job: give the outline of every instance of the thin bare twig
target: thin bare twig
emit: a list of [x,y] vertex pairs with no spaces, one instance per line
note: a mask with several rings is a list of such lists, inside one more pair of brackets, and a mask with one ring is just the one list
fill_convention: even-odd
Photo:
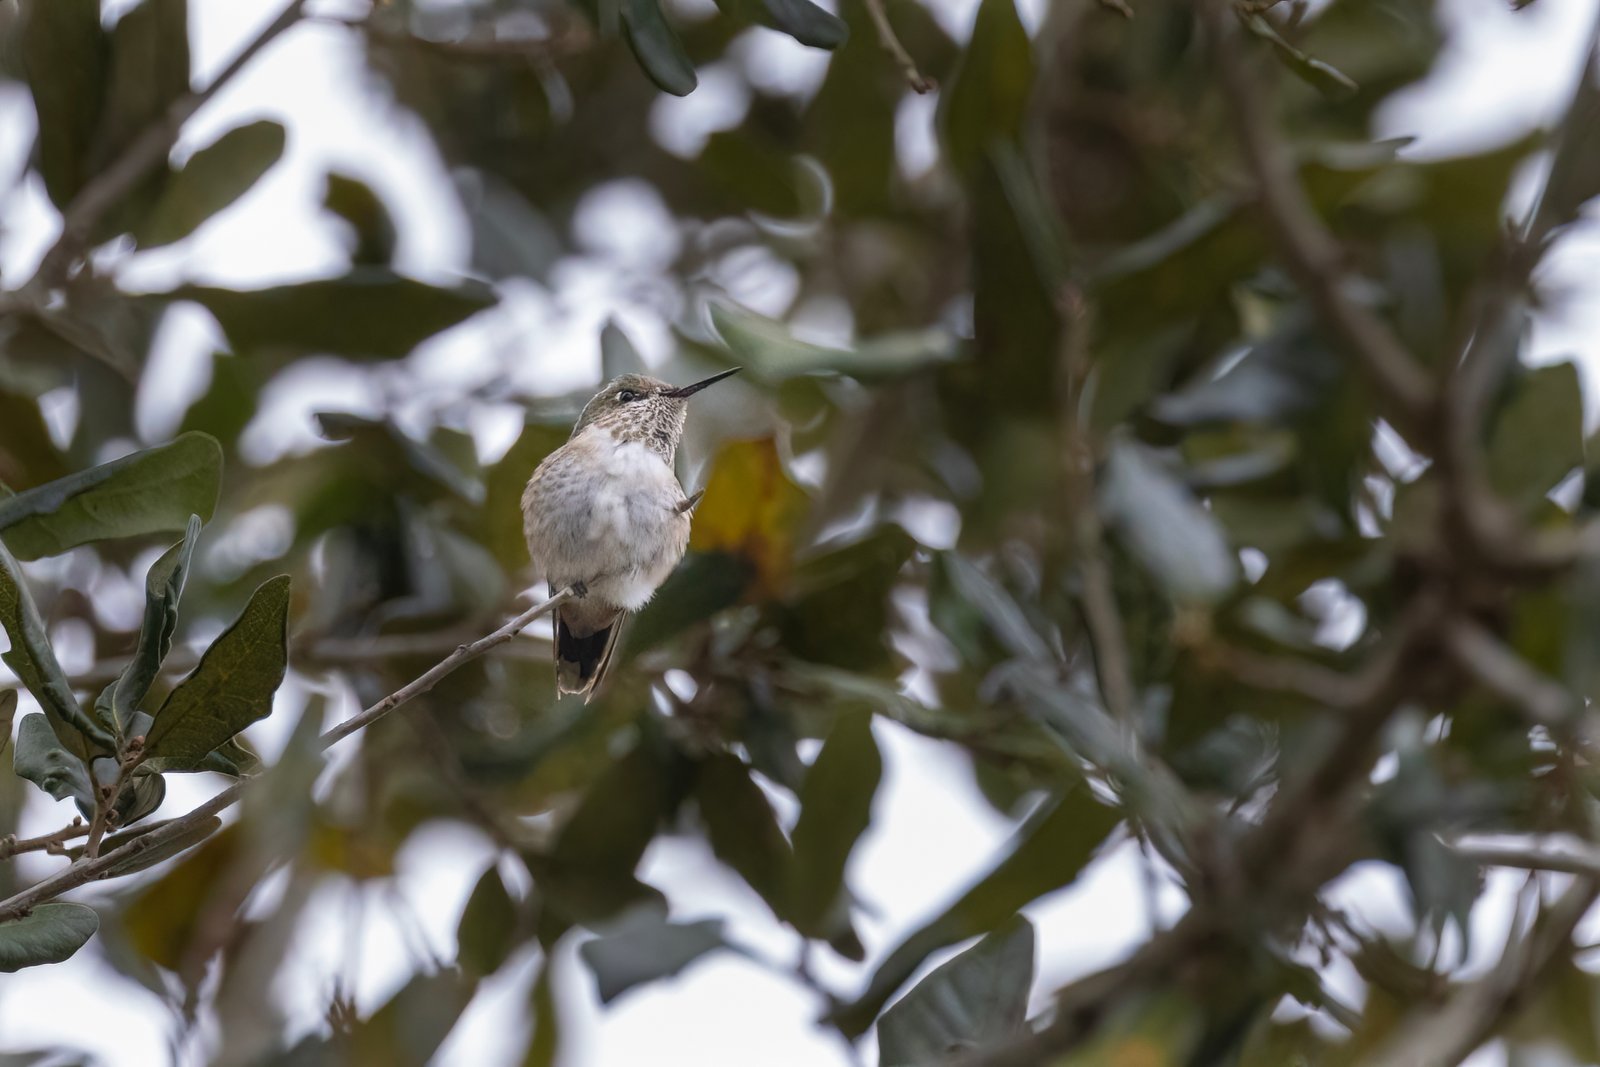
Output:
[[25,852],[42,851],[57,855],[66,855],[66,842],[88,834],[90,830],[81,817],[75,817],[72,824],[47,834],[31,838],[19,838],[14,835],[0,836],[0,861]]
[[1464,836],[1445,842],[1454,852],[1481,865],[1588,875],[1600,878],[1600,848],[1574,835],[1554,835],[1503,837]]
[[[241,779],[182,816],[97,858],[86,858],[0,903],[0,922],[23,917],[38,905],[99,878],[131,857],[180,837],[239,800],[253,779]],[[368,726],[409,701],[433,689],[444,677],[516,636],[535,619],[550,612],[574,595],[569,588],[531,607],[491,633],[459,647],[416,679],[324,733],[319,740],[319,748],[326,749]]]
[[900,69],[910,87],[919,94],[931,93],[937,86],[933,80],[923,75],[893,29],[884,6],[884,0],[862,0],[865,7],[874,25],[882,48],[895,62]]

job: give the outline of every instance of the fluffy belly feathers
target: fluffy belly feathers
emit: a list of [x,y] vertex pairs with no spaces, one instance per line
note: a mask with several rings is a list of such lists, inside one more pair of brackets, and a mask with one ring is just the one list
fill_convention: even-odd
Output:
[[678,510],[685,497],[671,469],[656,452],[639,442],[622,442],[591,432],[579,437],[548,457],[535,473],[524,496],[525,523],[531,556],[552,585],[584,581],[591,595],[629,611],[643,606],[680,560],[688,543],[689,517]]

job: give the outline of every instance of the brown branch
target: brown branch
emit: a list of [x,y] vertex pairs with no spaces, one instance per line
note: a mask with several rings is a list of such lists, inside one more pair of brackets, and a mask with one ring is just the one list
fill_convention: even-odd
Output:
[[1200,0],[1198,5],[1208,31],[1216,74],[1223,88],[1241,148],[1256,185],[1260,211],[1292,276],[1315,308],[1381,394],[1386,412],[1401,432],[1426,435],[1435,405],[1430,378],[1391,330],[1370,309],[1349,295],[1343,248],[1321,220],[1299,180],[1293,158],[1276,133],[1267,105],[1274,97],[1255,83],[1227,0]]
[[60,285],[86,250],[94,229],[150,172],[165,164],[185,122],[274,40],[300,20],[306,0],[291,0],[287,7],[242,50],[203,90],[187,92],[172,102],[161,118],[147,126],[110,165],[87,183],[64,209],[62,232],[40,261],[32,279],[6,303],[21,308],[42,306],[50,291]]
[[1537,670],[1479,624],[1458,618],[1445,630],[1445,644],[1460,667],[1487,688],[1520,710],[1534,724],[1556,727],[1569,725],[1582,703],[1576,696]]
[[66,842],[88,834],[90,830],[81,817],[75,817],[72,824],[47,834],[31,838],[18,838],[14,834],[0,837],[0,861],[25,852],[42,851],[56,855],[66,855]]
[[1438,1006],[1402,1022],[1396,1034],[1367,1061],[1370,1067],[1410,1067],[1417,1064],[1445,1067],[1461,1063],[1531,1001],[1534,990],[1571,941],[1573,931],[1600,891],[1600,882],[1591,876],[1579,878],[1541,913],[1543,921],[1524,933],[1514,923],[1499,961],[1484,977],[1460,987]]
[[937,87],[935,82],[921,73],[912,57],[899,39],[890,22],[883,0],[862,0],[876,30],[881,47],[894,61],[901,71],[909,86],[918,94],[927,94]]
[[[0,902],[0,923],[22,917],[38,905],[99,878],[131,857],[180,837],[238,801],[254,779],[240,779],[182,816],[97,858],[85,858],[29,888]],[[535,619],[550,612],[572,596],[571,590],[565,590],[527,609],[492,633],[459,647],[416,679],[324,733],[319,740],[319,747],[324,750],[364,728],[418,696],[428,692],[449,674],[516,636]]]
[[1585,875],[1600,878],[1600,848],[1574,835],[1551,835],[1542,837],[1492,838],[1464,837],[1445,842],[1455,853],[1481,865]]

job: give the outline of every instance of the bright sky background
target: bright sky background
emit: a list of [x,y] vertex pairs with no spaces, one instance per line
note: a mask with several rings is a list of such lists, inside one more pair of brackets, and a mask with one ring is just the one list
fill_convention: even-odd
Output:
[[[188,279],[249,286],[337,271],[346,254],[317,219],[323,174],[335,168],[368,181],[400,221],[399,268],[420,278],[449,281],[467,262],[465,220],[446,208],[450,178],[415,119],[383,100],[359,62],[349,31],[323,24],[294,29],[190,122],[180,155],[247,120],[274,116],[291,129],[286,159],[243,202],[176,247],[142,255],[121,275],[124,285],[157,290]],[[558,266],[552,291],[513,285],[503,306],[428,344],[411,358],[411,417],[485,383],[502,382],[523,393],[559,394],[597,379],[599,325],[615,315],[653,360],[665,356],[669,339],[658,305],[640,301],[626,279],[662,266],[676,238],[666,208],[642,185],[615,182],[591,195],[579,220],[584,252]],[[740,957],[718,955],[602,1010],[572,949],[557,962],[568,1067],[830,1067],[852,1063],[841,1043],[812,1025],[821,1005],[790,979]],[[1570,89],[1600,0],[1542,0],[1514,15],[1503,0],[1443,0],[1453,33],[1435,76],[1391,101],[1381,113],[1379,136],[1422,135],[1410,152],[1435,157],[1502,142],[1554,116]],[[862,900],[869,964],[992,863],[1011,829],[978,795],[954,751],[881,721],[875,728],[888,765],[872,828],[852,859],[849,881]],[[416,834],[401,857],[396,881],[364,890],[365,908],[352,909],[349,889],[330,886],[302,929],[278,989],[300,1030],[316,1025],[338,975],[366,1011],[383,1001],[413,967],[392,899],[406,900],[435,956],[453,958],[455,920],[492,847],[472,830],[439,826]],[[110,1065],[164,1062],[171,1018],[153,995],[119,977],[90,949],[62,966],[34,969],[0,982],[0,1033],[8,1049],[59,1043],[97,1053]],[[1118,959],[1149,932],[1148,896],[1135,851],[1124,846],[1101,858],[1076,884],[1028,909],[1041,933],[1037,995]],[[661,97],[651,118],[664,143],[691,154],[711,131],[737,124],[749,100],[737,72],[799,95],[816,89],[826,58],[778,34],[751,30],[725,63],[701,71],[701,89],[685,100]],[[727,917],[734,938],[787,965],[797,949],[736,877],[719,872],[704,843],[674,840],[652,845],[640,873],[674,900],[674,918]],[[1591,222],[1565,237],[1543,270],[1565,297],[1536,326],[1535,359],[1578,358],[1588,380],[1592,428],[1600,373],[1600,227]],[[314,442],[309,412],[326,407],[365,410],[408,401],[363,375],[323,362],[275,387],[247,437],[247,454],[261,461]],[[491,980],[435,1062],[446,1067],[500,1067],[521,1052],[520,1019],[535,961],[526,952]],[[140,397],[138,427],[149,441],[171,434],[188,399],[204,390],[207,359],[222,339],[201,311],[176,309],[157,340],[162,395]],[[198,77],[204,82],[279,8],[279,0],[191,0]],[[0,278],[25,278],[58,224],[36,184],[0,202]],[[1370,864],[1341,879],[1335,898],[1377,929],[1404,929],[1405,892],[1397,877]],[[1517,877],[1500,871],[1474,915],[1473,970],[1495,954]],[[0,174],[19,171],[34,120],[24,92],[0,86]],[[902,166],[915,171],[933,159],[932,99],[905,105],[897,130]],[[781,267],[756,263],[736,282],[735,295],[760,311],[781,311],[795,287]],[[522,424],[512,403],[480,403],[469,420],[485,458],[497,458]],[[186,775],[173,780],[164,815],[185,810],[217,785]],[[831,987],[853,992],[870,972],[819,955],[819,974]],[[23,832],[54,830],[65,810],[30,792]],[[976,0],[941,0],[939,18],[964,37]],[[270,757],[282,743],[283,724],[270,720],[251,731]],[[1348,967],[1335,966],[1328,979],[1356,1004],[1360,989]],[[1182,908],[1182,896],[1167,886],[1155,904],[1165,923]],[[30,855],[24,873],[38,877],[60,862]],[[1474,1058],[1474,1067],[1501,1062],[1491,1052]],[[177,1062],[203,1062],[190,1048]],[[876,1060],[869,1041],[858,1062]],[[271,905],[270,884],[255,905]]]

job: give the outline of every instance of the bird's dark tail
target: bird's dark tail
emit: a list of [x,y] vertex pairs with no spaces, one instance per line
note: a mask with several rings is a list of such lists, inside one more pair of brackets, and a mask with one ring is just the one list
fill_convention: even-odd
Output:
[[568,693],[582,695],[586,702],[593,697],[609,666],[625,615],[617,614],[610,623],[584,636],[577,636],[564,613],[558,612],[555,624],[555,666],[558,695]]

